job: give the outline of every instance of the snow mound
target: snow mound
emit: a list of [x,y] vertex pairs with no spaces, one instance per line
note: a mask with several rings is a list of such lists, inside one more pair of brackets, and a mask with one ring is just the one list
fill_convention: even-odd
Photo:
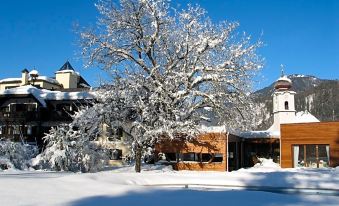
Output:
[[[283,170],[278,163],[273,162],[273,160],[271,159],[262,158],[258,158],[258,159],[260,162],[256,164],[252,167],[248,168],[242,168],[236,171],[254,173],[261,172],[259,173],[264,173],[279,172]],[[233,170],[232,172],[234,172]]]
[[[154,164],[143,164],[141,168],[142,172],[147,172],[160,173],[171,172],[175,172],[172,167],[173,166],[168,165]],[[126,165],[128,166],[118,167],[113,169],[112,171],[116,173],[135,173],[134,165]]]
[[260,163],[255,164],[253,167],[256,168],[280,168],[280,165],[274,162],[273,163],[273,159],[259,158],[258,158],[260,162]]

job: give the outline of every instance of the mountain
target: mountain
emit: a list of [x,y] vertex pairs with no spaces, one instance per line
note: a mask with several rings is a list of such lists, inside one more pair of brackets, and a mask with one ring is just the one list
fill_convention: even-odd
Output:
[[[339,121],[339,80],[334,80],[320,79],[314,76],[306,75],[301,75],[295,74],[287,76],[292,80],[292,90],[296,92],[295,99],[295,103],[296,111],[303,111],[307,110],[321,121]],[[272,109],[273,105],[272,100],[272,94],[274,90],[274,82],[269,86],[264,88],[253,93],[254,99],[257,105],[257,119],[258,125],[257,129],[267,129],[271,126],[273,122]]]

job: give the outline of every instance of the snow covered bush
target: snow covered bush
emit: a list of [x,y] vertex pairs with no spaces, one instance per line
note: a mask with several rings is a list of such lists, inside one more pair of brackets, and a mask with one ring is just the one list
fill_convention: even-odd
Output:
[[208,122],[213,120],[216,124],[224,125],[228,128],[239,129],[249,125],[249,116],[253,113],[249,96],[253,78],[261,66],[261,59],[256,53],[258,48],[263,44],[259,41],[252,43],[250,37],[245,34],[241,36],[237,34],[236,29],[239,23],[229,22],[213,23],[207,16],[205,10],[198,6],[189,6],[185,9],[171,9],[168,0],[120,0],[119,5],[114,1],[104,0],[95,5],[101,15],[96,28],[87,30],[80,33],[83,54],[89,65],[96,64],[111,74],[113,78],[112,87],[106,89],[103,93],[103,98],[111,97],[111,102],[103,113],[109,113],[110,123],[117,125],[123,125],[126,133],[130,134],[133,140],[132,147],[136,161],[136,171],[140,172],[140,164],[142,155],[147,147],[157,141],[159,137],[172,139],[177,138],[194,138],[199,133],[202,122]]
[[73,116],[73,122],[69,124],[61,125],[55,128],[52,128],[48,134],[44,138],[46,146],[43,152],[34,159],[33,164],[36,168],[42,168],[60,171],[85,172],[95,172],[103,168],[107,160],[107,151],[96,142],[96,138],[98,127],[95,123],[97,119],[88,117],[88,114],[91,114],[91,108],[84,108]]
[[38,153],[38,148],[35,146],[24,144],[20,142],[4,141],[0,141],[0,169],[4,170],[5,169],[27,169],[29,166],[29,162],[31,158],[35,157]]

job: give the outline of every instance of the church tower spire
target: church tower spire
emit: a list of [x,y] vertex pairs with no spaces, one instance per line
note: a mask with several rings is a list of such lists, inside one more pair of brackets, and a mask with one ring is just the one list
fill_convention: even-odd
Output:
[[284,69],[282,65],[281,70],[281,77],[275,82],[274,87],[274,91],[272,95],[273,97],[273,110],[274,122],[272,126],[269,130],[280,131],[280,124],[289,123],[290,123],[294,122],[295,118],[295,106],[294,95],[297,93],[291,90],[292,86],[292,82],[284,73]]

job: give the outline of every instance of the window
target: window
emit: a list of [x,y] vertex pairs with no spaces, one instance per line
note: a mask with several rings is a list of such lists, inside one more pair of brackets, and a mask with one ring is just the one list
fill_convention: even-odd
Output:
[[5,89],[10,89],[18,87],[19,86],[5,86]]
[[113,128],[109,126],[107,126],[106,129],[109,141],[121,140],[121,139],[123,136],[123,129],[122,127],[114,128]]
[[201,162],[208,162],[212,159],[212,155],[208,153],[202,153],[201,156]]
[[118,127],[115,131],[115,134],[120,140],[123,135],[123,128],[122,127]]
[[110,160],[122,160],[122,150],[118,149],[114,149],[110,150]]
[[215,154],[213,159],[212,162],[222,162],[223,160],[223,155],[221,154]]
[[219,154],[203,153],[182,153],[184,154],[180,154],[180,160],[183,161],[197,162],[206,163],[212,163],[222,162],[223,160],[223,154]]
[[14,134],[18,134],[16,135],[22,134],[22,127],[18,125],[15,125],[14,128]]
[[5,113],[10,111],[9,108],[9,106],[4,106],[6,107],[1,107],[0,110],[1,112],[5,112]]
[[27,111],[27,108],[25,104],[14,104],[13,107],[14,107],[14,111],[19,112],[23,112]]
[[12,135],[13,133],[13,127],[12,126],[8,126],[7,129],[7,133],[8,135]]
[[165,155],[166,161],[171,162],[177,162],[177,154],[175,153],[165,153]]
[[181,156],[181,160],[184,161],[197,161],[198,158],[196,154],[194,153],[183,153]]
[[285,110],[289,110],[288,100],[287,102],[286,100],[284,104],[285,106]]
[[293,167],[307,167],[316,168],[329,167],[330,160],[329,153],[329,145],[294,145],[292,146],[293,150]]
[[27,104],[27,111],[32,111],[32,112],[36,110],[36,105],[34,104]]

